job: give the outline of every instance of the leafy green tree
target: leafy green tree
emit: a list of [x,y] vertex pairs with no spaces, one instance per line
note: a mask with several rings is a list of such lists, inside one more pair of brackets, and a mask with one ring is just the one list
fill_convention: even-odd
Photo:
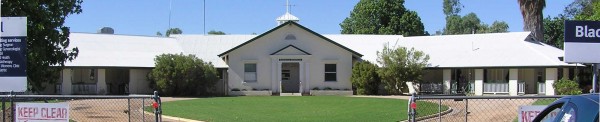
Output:
[[212,30],[207,33],[210,35],[225,35],[227,34],[221,31],[218,31]]
[[380,84],[380,79],[377,73],[378,67],[374,64],[368,61],[363,61],[359,62],[356,62],[354,65],[352,70],[351,81],[354,87],[356,87],[356,93],[360,95],[376,95]]
[[565,7],[564,13],[559,15],[555,17],[551,17],[549,16],[545,18],[543,22],[544,26],[544,38],[543,42],[558,48],[563,49],[564,47],[564,20],[594,20],[598,21],[600,16],[600,0],[576,0],[569,5]]
[[342,29],[341,32],[343,34],[378,34],[412,36],[421,36],[425,34],[423,23],[417,13],[409,10],[404,7],[404,0],[361,0],[354,8],[349,17],[346,18],[340,25]]
[[150,84],[156,84],[155,88],[165,95],[171,96],[190,95],[206,95],[210,89],[214,87],[219,78],[218,77],[217,71],[211,63],[202,61],[193,55],[173,54],[163,54],[155,57],[155,68],[151,72],[148,77],[153,82],[155,82]]
[[545,0],[517,0],[520,7],[521,15],[522,13],[524,24],[524,28],[522,28],[526,31],[531,31],[533,38],[539,41],[544,39],[543,34],[544,30],[543,21],[543,10],[545,7]]
[[495,33],[508,32],[509,27],[507,23],[503,21],[494,21],[490,27],[489,25],[489,28],[484,32],[491,33]]
[[581,13],[577,14],[575,17],[576,20],[583,20],[596,21],[600,21],[600,0],[594,0],[596,1],[592,1],[590,5],[584,6],[584,10],[581,11]]
[[156,36],[160,36],[159,37],[164,35],[159,31],[157,31],[156,34]]
[[507,23],[503,21],[496,21],[490,26],[484,23],[479,19],[475,13],[470,13],[466,15],[461,17],[459,14],[463,6],[461,5],[459,0],[443,0],[444,13],[446,16],[446,25],[443,32],[444,35],[468,34],[477,33],[489,33],[508,32],[509,27]]
[[443,3],[443,10],[445,15],[447,16],[458,15],[463,7],[463,6],[460,2],[459,0],[444,0]]
[[405,82],[417,82],[421,80],[423,73],[423,69],[428,65],[429,55],[428,55],[421,51],[416,50],[413,48],[409,49],[405,47],[390,48],[387,44],[382,51],[377,51],[377,62],[382,65],[378,73],[381,78],[386,90],[391,94],[401,94],[402,92],[403,86],[405,86]]
[[554,17],[548,17],[544,18],[544,38],[543,42],[549,45],[551,45],[557,48],[563,49],[564,39],[564,22],[567,18],[561,15],[562,16]]
[[181,29],[177,28],[171,28],[167,30],[165,34],[166,37],[168,37],[172,34],[182,34],[183,33]]
[[14,17],[23,16],[27,17],[27,68],[28,90],[35,93],[45,89],[44,84],[52,84],[56,83],[60,76],[59,75],[66,61],[71,61],[76,58],[79,51],[78,48],[69,48],[69,41],[70,29],[64,25],[66,17],[72,14],[78,14],[82,12],[81,6],[82,0],[51,0],[47,1],[33,0],[2,0],[1,15],[3,17]]

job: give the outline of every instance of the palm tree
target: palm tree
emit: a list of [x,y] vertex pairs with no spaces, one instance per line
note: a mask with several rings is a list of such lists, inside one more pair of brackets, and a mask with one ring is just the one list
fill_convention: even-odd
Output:
[[524,25],[524,30],[527,31],[531,31],[534,39],[539,41],[543,41],[543,14],[542,12],[545,7],[545,0],[518,0],[518,1],[520,8],[521,13],[523,17]]

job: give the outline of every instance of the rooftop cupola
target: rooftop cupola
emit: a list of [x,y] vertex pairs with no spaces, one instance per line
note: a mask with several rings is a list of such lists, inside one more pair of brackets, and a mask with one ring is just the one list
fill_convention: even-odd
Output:
[[288,21],[293,21],[297,23],[298,21],[299,23],[299,18],[295,16],[290,13],[290,7],[292,6],[294,6],[289,4],[289,0],[287,1],[286,2],[286,12],[285,14],[281,16],[276,19],[277,24],[280,25]]

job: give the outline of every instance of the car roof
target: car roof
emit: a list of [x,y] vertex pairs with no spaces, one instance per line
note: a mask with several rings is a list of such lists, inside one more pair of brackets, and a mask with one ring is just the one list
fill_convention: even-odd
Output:
[[582,95],[572,96],[566,97],[568,98],[572,98],[579,99],[584,98],[591,101],[597,103],[598,105],[599,101],[599,96],[600,94],[596,93],[591,93],[593,94],[586,94]]

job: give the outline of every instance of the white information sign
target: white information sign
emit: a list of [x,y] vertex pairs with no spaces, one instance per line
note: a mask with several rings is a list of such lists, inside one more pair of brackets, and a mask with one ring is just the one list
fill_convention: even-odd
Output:
[[8,92],[12,91],[17,92],[22,92],[26,91],[27,87],[27,76],[26,72],[27,56],[27,45],[26,41],[27,33],[27,17],[2,17],[0,24],[1,37],[0,44],[0,85],[0,92]]
[[565,54],[564,61],[568,63],[600,63],[600,21],[565,21],[564,32],[564,48]]
[[15,122],[69,122],[69,107],[68,103],[16,103],[14,118],[15,118]]

